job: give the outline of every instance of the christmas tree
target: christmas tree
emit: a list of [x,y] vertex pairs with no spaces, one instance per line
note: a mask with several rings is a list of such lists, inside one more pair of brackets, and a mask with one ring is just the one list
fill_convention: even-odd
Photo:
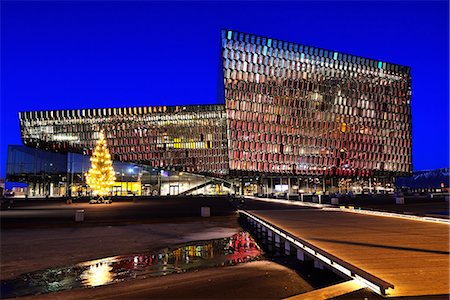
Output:
[[86,175],[86,181],[92,190],[94,195],[97,195],[101,198],[108,195],[114,183],[115,179],[115,173],[112,164],[111,156],[107,148],[107,145],[103,131],[101,131],[95,149],[91,158],[91,167]]

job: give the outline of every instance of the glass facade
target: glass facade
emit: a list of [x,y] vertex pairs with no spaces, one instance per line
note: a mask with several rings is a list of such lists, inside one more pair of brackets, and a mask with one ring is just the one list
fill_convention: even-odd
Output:
[[228,128],[228,144],[230,169],[238,174],[262,173],[288,175],[366,176],[407,174],[412,171],[411,150],[411,83],[410,68],[347,54],[228,30],[222,30],[222,53]]
[[114,161],[133,162],[156,168],[164,168],[219,177],[238,178],[249,176],[288,176],[354,177],[401,176],[410,174],[412,170],[411,147],[411,79],[409,67],[384,62],[352,55],[224,29],[221,36],[222,49],[224,105],[136,107],[22,112],[20,116],[22,138],[25,145],[55,152],[74,152],[90,155],[102,128],[105,132]]
[[25,145],[58,152],[73,152],[91,155],[100,130],[104,130],[108,143],[108,147],[112,156],[115,161],[135,162],[159,168],[170,168],[175,170],[219,176],[228,175],[228,164],[226,134],[226,113],[223,105],[203,105],[201,106],[167,106],[93,109],[75,110],[27,112],[20,113],[22,136]]
[[36,181],[44,181],[47,179],[51,179],[55,181],[64,181],[67,173],[67,156],[62,154],[53,153],[37,149],[28,148],[23,146],[18,146],[10,145],[8,148],[7,174],[9,181],[14,181],[21,182],[23,177],[32,178]]
[[68,160],[66,155],[58,153],[53,153],[46,151],[22,146],[8,145],[8,156],[6,174],[7,181],[14,182],[28,183],[27,195],[31,196],[40,195],[63,195],[66,191],[66,184],[64,183],[67,179],[67,166]]
[[[24,146],[10,145],[8,149],[7,172],[7,181],[24,183],[28,185],[24,193],[30,197],[42,197],[46,196],[55,197],[65,196],[82,197],[91,195],[91,190],[86,183],[85,175],[91,166],[90,157],[76,153],[56,153]],[[116,174],[116,180],[111,190],[112,196],[151,195],[156,196],[160,195],[197,194],[226,194],[230,192],[230,186],[222,179],[183,172],[160,169],[134,163],[116,161],[112,163]]]

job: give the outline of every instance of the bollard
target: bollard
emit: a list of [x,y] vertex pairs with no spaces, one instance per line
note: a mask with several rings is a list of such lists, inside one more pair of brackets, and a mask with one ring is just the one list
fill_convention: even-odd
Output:
[[75,221],[78,222],[84,222],[84,210],[77,210],[75,216]]
[[304,202],[304,195],[303,194],[299,195],[301,196],[301,201]]
[[210,217],[210,207],[201,207],[201,216],[204,217]]
[[66,202],[66,204],[72,204],[72,202],[73,204],[72,199],[67,199]]

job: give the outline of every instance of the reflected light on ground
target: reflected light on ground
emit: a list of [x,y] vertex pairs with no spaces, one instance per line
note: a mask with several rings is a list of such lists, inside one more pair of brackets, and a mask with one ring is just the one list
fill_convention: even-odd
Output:
[[111,282],[112,280],[112,274],[111,272],[112,268],[109,264],[105,264],[99,263],[100,264],[90,266],[81,276],[82,280],[84,281],[86,285],[94,287],[94,286],[98,286],[106,284]]
[[231,266],[237,264],[261,259],[261,251],[248,232],[240,232],[230,237],[204,241],[192,242],[180,245],[175,248],[165,248],[156,253],[148,252],[142,254],[110,257],[80,263],[76,265],[60,268],[53,268],[24,274],[15,279],[3,281],[0,290],[2,298],[11,298],[28,295],[34,295],[83,287],[93,287],[131,280],[148,276],[162,276],[213,267],[224,266]]

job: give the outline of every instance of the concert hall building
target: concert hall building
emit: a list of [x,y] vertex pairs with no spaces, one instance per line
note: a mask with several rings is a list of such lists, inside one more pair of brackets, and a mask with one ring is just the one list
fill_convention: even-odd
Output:
[[[91,155],[100,130],[104,130],[113,159],[118,163],[128,163],[155,170],[160,174],[168,171],[168,177],[177,176],[167,188],[168,194],[199,192],[194,183],[179,189],[171,188],[185,176],[195,176],[204,180],[202,193],[212,192],[254,194],[353,192],[376,192],[392,189],[394,177],[410,175],[412,170],[411,76],[409,67],[343,53],[224,29],[221,34],[224,103],[219,105],[155,106],[20,112],[19,116],[23,145],[51,152]],[[159,190],[151,194],[162,194],[160,181]]]

